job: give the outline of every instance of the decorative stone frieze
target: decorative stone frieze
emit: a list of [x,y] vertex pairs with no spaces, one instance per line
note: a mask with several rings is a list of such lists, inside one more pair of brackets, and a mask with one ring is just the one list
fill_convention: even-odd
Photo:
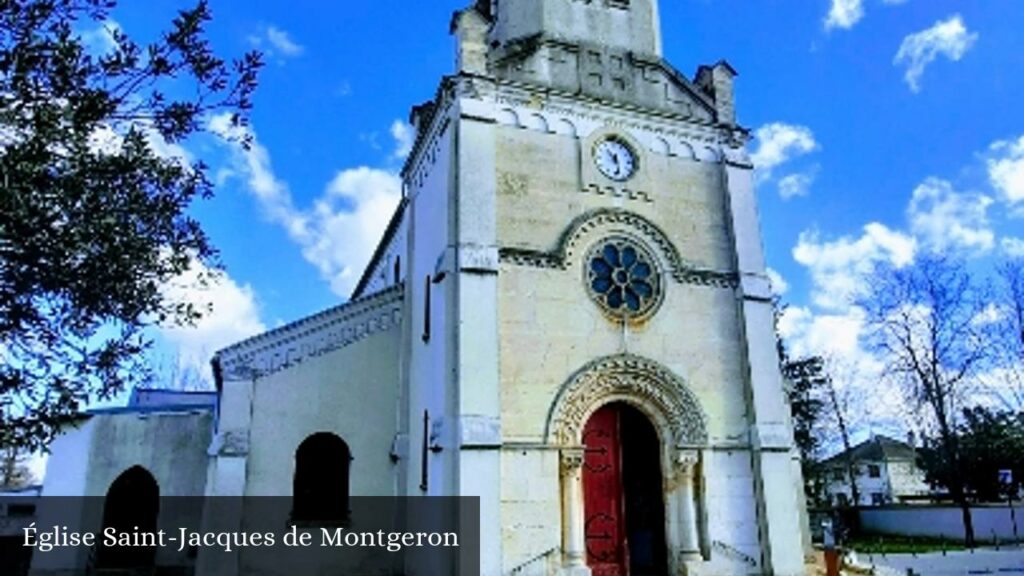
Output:
[[376,334],[394,329],[401,324],[404,287],[400,284],[369,296],[325,311],[242,342],[220,352],[215,356],[222,369],[222,376],[225,381],[249,380],[271,374],[304,361],[347,346]]

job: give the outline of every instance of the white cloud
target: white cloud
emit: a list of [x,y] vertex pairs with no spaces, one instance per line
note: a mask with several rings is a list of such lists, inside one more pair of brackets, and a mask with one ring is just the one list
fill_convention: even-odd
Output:
[[758,179],[762,181],[770,178],[772,170],[794,158],[810,153],[818,149],[818,145],[811,130],[803,126],[780,123],[771,123],[758,128],[755,133],[755,137],[758,141],[758,147],[751,155],[751,159],[758,173]]
[[787,200],[797,197],[804,197],[808,195],[817,175],[817,170],[812,170],[806,172],[796,173],[788,175],[780,179],[778,183],[779,194],[782,199]]
[[991,157],[986,161],[991,184],[1002,193],[1006,201],[1011,205],[1024,201],[1024,135],[1016,141],[1009,140],[996,142],[990,146]]
[[850,29],[863,18],[864,14],[863,0],[831,0],[831,6],[824,23],[826,29],[829,30],[835,28]]
[[893,61],[895,66],[906,65],[905,79],[913,92],[920,91],[920,80],[927,66],[941,55],[952,61],[959,61],[977,40],[979,34],[968,32],[960,15],[955,15],[947,20],[937,22],[933,27],[905,37]]
[[766,272],[771,284],[772,293],[778,296],[784,295],[789,290],[789,285],[781,275],[781,274],[769,267]]
[[[830,30],[834,28],[851,29],[865,16],[864,0],[831,0],[830,10],[824,21],[825,30]],[[881,0],[884,5],[900,5],[906,3],[907,0]]]
[[1001,242],[1002,250],[1011,257],[1016,258],[1020,257],[1024,259],[1024,239],[1013,237],[1004,237]]
[[[236,172],[245,176],[249,190],[270,220],[282,226],[294,242],[300,246],[304,258],[314,265],[336,294],[347,298],[357,282],[401,197],[401,180],[394,172],[364,167],[340,170],[310,209],[297,209],[287,184],[274,175],[268,150],[254,137],[248,150],[232,144]],[[238,140],[240,128],[230,127],[227,114],[212,118],[211,130],[230,140]]]
[[865,225],[863,235],[859,238],[843,237],[833,241],[820,241],[816,233],[805,232],[800,235],[797,246],[793,250],[794,259],[809,269],[814,285],[811,298],[819,306],[826,309],[839,310],[847,308],[854,299],[863,294],[868,277],[878,263],[888,263],[896,267],[902,267],[912,263],[916,249],[916,241],[912,238],[878,223]]
[[280,63],[283,59],[297,57],[303,54],[305,50],[303,46],[295,42],[291,37],[289,33],[273,25],[268,25],[257,32],[259,33],[248,35],[248,41],[252,46],[263,51],[268,56],[277,56]]
[[995,245],[995,235],[987,218],[987,209],[994,201],[985,195],[956,192],[949,182],[935,178],[929,178],[914,190],[907,214],[912,232],[927,246],[936,251],[955,249],[983,252],[991,250]]
[[297,56],[303,53],[304,47],[295,43],[290,37],[288,33],[273,26],[269,26],[266,30],[266,36],[271,45],[280,53],[286,56]]
[[993,303],[989,303],[985,308],[972,319],[971,323],[976,326],[994,325],[1002,321],[1008,315],[1008,310],[1002,308]]
[[198,374],[209,376],[208,362],[216,351],[241,340],[265,331],[266,327],[261,320],[256,295],[251,286],[238,284],[223,271],[211,270],[198,261],[193,261],[189,270],[166,285],[163,290],[164,296],[171,302],[191,303],[206,313],[194,326],[169,326],[160,328],[161,335],[179,351],[179,367],[194,369]]
[[84,31],[79,35],[85,48],[95,55],[104,55],[113,51],[118,47],[114,35],[122,31],[120,24],[116,21],[108,18],[99,24],[97,28]]
[[391,172],[363,167],[340,171],[327,187],[324,195],[316,201],[311,217],[311,233],[302,241],[304,257],[316,266],[324,277],[328,278],[335,293],[348,296],[366,265],[401,197],[401,179]]
[[857,307],[852,306],[837,313],[818,314],[805,307],[787,307],[779,319],[779,333],[786,341],[793,355],[798,357],[815,355],[853,359],[862,358],[866,353],[860,348],[860,338],[864,330],[865,314],[863,310]]
[[413,127],[406,123],[396,119],[391,125],[390,132],[395,142],[395,149],[393,153],[393,157],[400,160],[404,160],[411,152],[415,141],[415,131]]

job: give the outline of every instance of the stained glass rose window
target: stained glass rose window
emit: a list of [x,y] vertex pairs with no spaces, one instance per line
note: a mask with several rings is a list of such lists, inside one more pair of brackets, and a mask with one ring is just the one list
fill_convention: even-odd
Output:
[[659,276],[652,259],[649,254],[638,245],[626,239],[612,239],[603,242],[593,248],[587,259],[587,283],[593,298],[607,311],[614,315],[636,317],[645,315],[650,312],[657,303],[660,296]]

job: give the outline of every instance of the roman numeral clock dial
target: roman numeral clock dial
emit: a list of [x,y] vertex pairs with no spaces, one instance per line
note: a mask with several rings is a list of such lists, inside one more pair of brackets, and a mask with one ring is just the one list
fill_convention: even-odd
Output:
[[608,178],[620,182],[629,179],[635,172],[637,163],[635,154],[627,144],[617,139],[609,138],[599,143],[594,150],[594,161],[599,171]]

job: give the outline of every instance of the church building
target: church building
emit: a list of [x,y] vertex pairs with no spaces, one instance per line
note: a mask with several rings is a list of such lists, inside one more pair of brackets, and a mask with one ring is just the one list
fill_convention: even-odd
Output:
[[[775,340],[772,299],[761,242],[751,161],[745,149],[751,133],[737,122],[733,89],[736,71],[724,60],[685,76],[663,58],[658,0],[481,0],[454,15],[450,27],[456,42],[456,70],[441,80],[433,99],[412,108],[415,144],[402,170],[403,198],[349,302],[223,349],[212,360],[217,394],[189,399],[143,390],[126,409],[83,414],[83,425],[56,440],[43,495],[106,495],[125,482],[165,495],[295,496],[295,514],[316,513],[310,495],[334,494],[336,503],[358,496],[479,496],[481,537],[480,574],[585,576],[752,575],[795,576],[805,574],[802,482]],[[248,574],[244,551],[236,573]]]

